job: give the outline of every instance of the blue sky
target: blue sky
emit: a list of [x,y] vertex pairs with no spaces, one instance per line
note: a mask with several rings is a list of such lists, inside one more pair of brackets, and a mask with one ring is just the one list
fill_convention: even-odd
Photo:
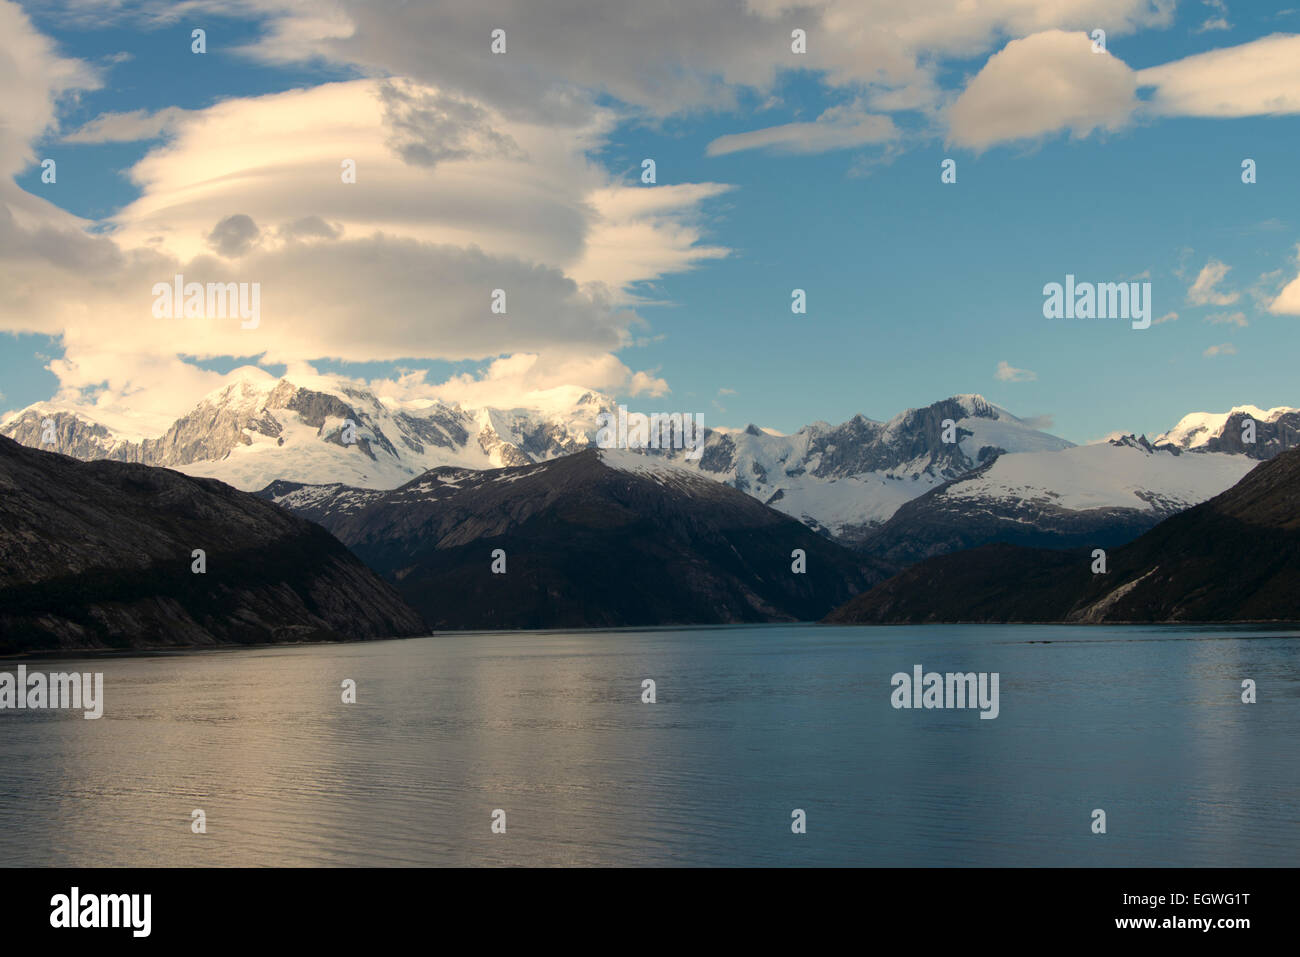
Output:
[[[1300,320],[1283,291],[1297,276],[1300,133],[1296,102],[1270,97],[1269,83],[1297,89],[1290,75],[1239,76],[1257,56],[1180,72],[1167,87],[1138,88],[1138,106],[1117,112],[1085,85],[1080,96],[1108,118],[1099,126],[1071,100],[1018,103],[997,84],[990,58],[1007,48],[1047,51],[1053,24],[1004,22],[920,45],[887,89],[917,89],[921,108],[886,110],[871,79],[838,76],[854,45],[808,63],[785,55],[769,80],[733,81],[724,68],[716,89],[692,102],[688,55],[670,78],[689,92],[629,103],[646,76],[589,71],[570,77],[545,57],[525,64],[531,76],[579,90],[574,114],[471,76],[472,69],[413,77],[399,40],[300,50],[273,47],[286,14],[267,3],[203,4],[179,22],[146,5],[95,17],[95,4],[25,5],[31,34],[53,42],[46,55],[83,64],[99,83],[50,92],[51,120],[31,135],[13,177],[17,188],[83,220],[76,228],[129,250],[131,238],[148,234],[139,202],[168,191],[160,209],[186,212],[184,176],[209,183],[178,125],[130,141],[68,142],[67,137],[103,116],[181,107],[189,124],[223,102],[237,141],[238,104],[283,91],[407,77],[482,105],[501,131],[520,123],[555,129],[557,149],[581,140],[574,176],[599,172],[621,188],[620,210],[637,202],[631,191],[716,183],[692,201],[657,209],[637,230],[662,270],[576,262],[507,242],[500,253],[576,275],[627,276],[614,311],[637,313],[623,346],[586,345],[582,334],[546,339],[552,318],[499,346],[451,332],[400,357],[400,327],[369,355],[364,343],[315,336],[308,305],[290,337],[241,340],[278,375],[299,362],[370,381],[427,368],[427,383],[483,376],[494,358],[539,352],[558,369],[601,369],[579,384],[605,389],[636,407],[702,411],[708,425],[758,424],[789,432],[813,420],[842,421],[859,412],[880,419],[955,393],[975,392],[1076,442],[1120,429],[1157,434],[1191,411],[1300,404],[1291,367],[1300,348]],[[113,319],[97,342],[92,329],[113,301],[76,313],[57,276],[14,263],[12,276],[33,275],[26,315],[6,315],[0,362],[0,410],[52,398],[183,412],[205,379],[185,373],[152,374],[168,356],[197,370],[224,372],[241,362],[214,343],[165,342],[147,368]],[[1270,5],[1194,3],[1167,10],[1138,3],[1107,37],[1107,57],[1135,72],[1300,31],[1300,12]],[[1124,321],[1044,319],[1042,286],[1072,273],[1081,281],[1150,280],[1154,317],[1178,316],[1137,331]],[[889,120],[893,132],[828,149],[801,140],[709,156],[717,138],[812,121],[836,108]],[[270,237],[269,213],[234,190],[207,208],[251,216]],[[1026,133],[982,144],[1002,110],[1023,110]],[[1216,81],[1261,101],[1222,109],[1213,98]],[[695,256],[672,235],[682,230],[726,255]],[[158,156],[159,180],[140,183],[131,168]],[[190,53],[192,27],[207,29],[207,54]],[[42,184],[39,161],[57,158],[57,184]],[[808,314],[790,314],[793,288],[807,290]],[[656,160],[657,185],[640,184],[641,159]],[[583,126],[586,109],[609,117],[597,135]],[[957,183],[939,182],[944,158],[957,161]],[[1242,184],[1241,161],[1256,161],[1258,182]],[[1160,97],[1177,85],[1177,108],[1151,106]],[[76,323],[75,357],[66,356],[68,322]],[[737,49],[732,72],[745,79],[745,49]],[[948,119],[967,96],[965,127]],[[784,43],[784,24],[773,18],[773,45]],[[432,165],[428,175],[446,174],[456,161]],[[813,28],[811,43],[822,50],[829,39]],[[80,372],[71,375],[56,361],[73,358]],[[319,212],[305,192],[303,217]],[[404,8],[390,12],[400,36]],[[666,40],[660,58],[679,56]]]

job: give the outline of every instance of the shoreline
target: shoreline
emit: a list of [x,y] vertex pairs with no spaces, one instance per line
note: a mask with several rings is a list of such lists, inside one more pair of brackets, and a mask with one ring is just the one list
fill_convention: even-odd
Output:
[[828,622],[822,621],[713,624],[635,625],[589,628],[439,630],[428,634],[354,639],[196,645],[156,645],[133,648],[84,648],[44,649],[0,654],[0,661],[20,662],[46,660],[134,658],[162,657],[195,653],[343,645],[351,646],[390,641],[408,641],[431,638],[472,637],[499,635],[575,635],[746,629],[777,627],[884,628],[986,627],[991,628],[1052,627],[1100,629],[1146,627],[1160,629],[1184,628],[1239,629],[1275,628],[1296,631],[1297,635],[1278,635],[1273,637],[1300,637],[1300,622],[1285,620],[1263,620],[1148,622],[1142,621],[1108,622],[1017,621],[1013,622],[964,621],[883,623],[879,622]]

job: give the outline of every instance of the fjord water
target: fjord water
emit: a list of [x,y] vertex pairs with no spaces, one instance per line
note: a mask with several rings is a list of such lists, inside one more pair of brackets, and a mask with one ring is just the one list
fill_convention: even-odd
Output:
[[[994,626],[840,627],[802,625],[559,633],[459,633],[410,640],[24,662],[30,671],[104,671],[104,717],[85,721],[79,712],[0,711],[0,860],[6,865],[1180,865],[1294,865],[1300,857],[1300,632],[1279,628]],[[894,710],[890,678],[918,664],[927,671],[999,672],[1000,716],[981,720],[978,710]],[[207,834],[191,834],[191,810],[206,811]],[[1258,683],[1258,704],[1240,701],[1245,677]],[[807,813],[807,834],[791,833],[791,811]],[[1107,812],[1107,834],[1090,832],[1095,808]],[[342,704],[341,682],[356,680],[357,703]],[[657,704],[640,701],[646,677],[657,683]],[[506,811],[506,834],[491,833],[492,811]]]

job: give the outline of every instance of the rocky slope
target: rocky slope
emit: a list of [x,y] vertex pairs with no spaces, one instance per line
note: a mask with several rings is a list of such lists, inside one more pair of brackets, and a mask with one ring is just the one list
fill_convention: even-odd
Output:
[[[261,494],[324,525],[374,569],[382,573],[429,622],[439,628],[539,628],[812,620],[892,572],[892,568],[859,556],[730,487],[652,457],[624,451],[590,450],[542,464],[495,470],[437,469],[390,493],[276,482]],[[792,572],[792,551],[806,553],[806,574]],[[493,573],[493,552],[505,551],[505,574]]]
[[1129,544],[1107,552],[1107,572],[1093,575],[1091,550],[1051,551],[997,544],[926,560],[854,599],[827,617],[827,621],[890,623],[954,621],[1008,622],[1027,621],[1119,622],[1300,621],[1300,449],[1288,451],[1262,463],[1228,491],[1165,520]]
[[[0,438],[0,652],[202,645],[391,637],[425,632],[422,621],[393,591],[324,530],[252,495],[216,482],[144,465],[104,461],[86,463]],[[192,569],[196,548],[205,551],[206,573],[197,575]]]

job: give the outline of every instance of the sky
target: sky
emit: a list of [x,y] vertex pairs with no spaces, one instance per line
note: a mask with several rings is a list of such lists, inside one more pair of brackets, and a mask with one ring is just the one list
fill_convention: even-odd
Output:
[[[707,0],[671,5],[629,0],[393,0],[0,1],[0,412],[49,399],[140,435],[157,435],[239,365],[348,375],[393,398],[508,407],[544,404],[564,386],[598,389],[640,411],[702,412],[706,425],[794,430],[809,422],[888,417],[954,394],[975,393],[1076,443],[1118,431],[1159,434],[1188,412],[1300,405],[1293,362],[1300,344],[1300,8],[1245,2],[866,0]],[[1150,283],[1152,325],[1139,330],[1126,320],[1045,318],[1044,285],[1078,281]],[[232,318],[155,316],[155,284],[187,281],[258,283],[261,317],[253,329]],[[505,315],[490,310],[495,289],[505,291]],[[806,313],[791,311],[795,289],[805,293]]]

